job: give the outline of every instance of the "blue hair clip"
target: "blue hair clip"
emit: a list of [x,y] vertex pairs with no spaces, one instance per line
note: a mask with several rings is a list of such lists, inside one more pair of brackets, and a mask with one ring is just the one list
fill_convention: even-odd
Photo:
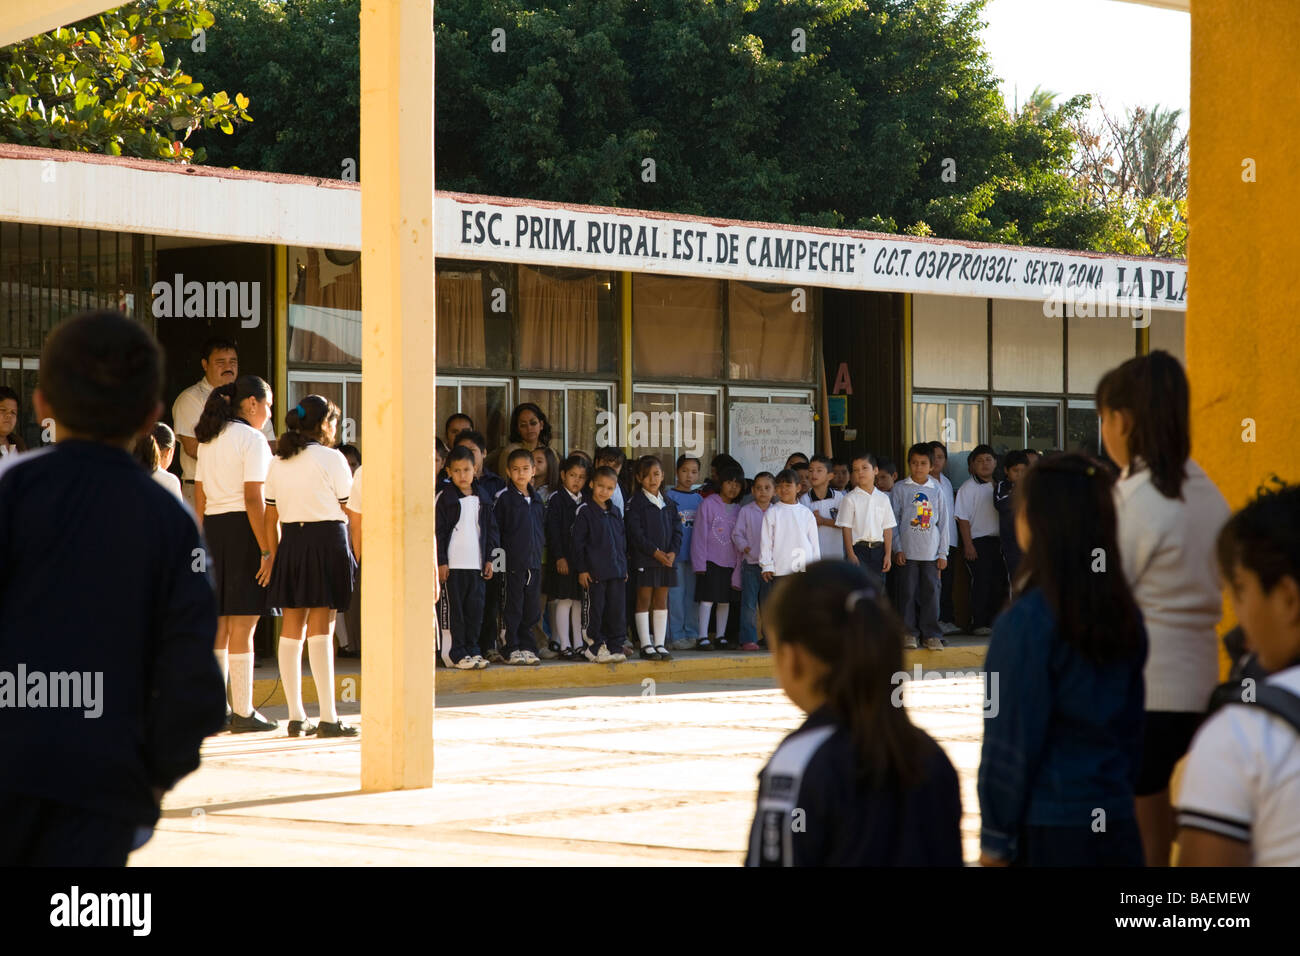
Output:
[[300,419],[305,418],[305,411],[300,403],[295,406],[294,412],[296,412]]

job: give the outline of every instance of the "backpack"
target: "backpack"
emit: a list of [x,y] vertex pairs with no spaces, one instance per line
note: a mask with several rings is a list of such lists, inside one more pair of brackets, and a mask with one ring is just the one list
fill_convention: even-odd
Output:
[[[1279,686],[1263,683],[1268,673],[1260,667],[1254,655],[1244,649],[1244,636],[1239,628],[1235,628],[1222,639],[1233,661],[1228,681],[1218,685],[1212,693],[1207,713],[1207,718],[1223,706],[1232,705],[1260,707],[1284,720],[1300,735],[1300,696]],[[1252,680],[1256,686],[1255,701],[1246,701],[1240,698],[1245,680]]]

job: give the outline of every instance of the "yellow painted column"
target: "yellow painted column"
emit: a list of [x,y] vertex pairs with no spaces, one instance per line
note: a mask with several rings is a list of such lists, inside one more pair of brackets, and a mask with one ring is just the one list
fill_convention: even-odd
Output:
[[[633,407],[632,325],[632,289],[633,273],[624,271],[620,276],[621,310],[621,323],[620,400],[630,416]],[[630,446],[623,446],[624,455],[630,456],[632,451]],[[624,416],[616,416],[615,421],[619,421]]]
[[428,0],[362,0],[360,20],[361,75],[362,295],[364,397],[362,415],[366,452],[363,552],[362,615],[366,644],[362,664],[362,786],[366,791],[430,787],[433,773],[434,561],[434,415],[433,64],[432,3]]
[[1300,326],[1294,318],[1295,264],[1300,258],[1300,182],[1295,169],[1300,150],[1300,86],[1295,80],[1296,51],[1300,49],[1300,10],[1289,0],[1196,0],[1192,3],[1188,287],[1186,330],[1187,366],[1191,382],[1193,454],[1236,509],[1274,472],[1290,482],[1300,481],[1300,445],[1295,400],[1296,371],[1300,368]]

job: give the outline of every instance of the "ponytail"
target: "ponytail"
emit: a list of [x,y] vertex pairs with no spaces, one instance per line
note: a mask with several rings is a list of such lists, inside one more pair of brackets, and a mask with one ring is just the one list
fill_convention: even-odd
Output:
[[264,401],[270,397],[270,386],[258,376],[241,376],[234,382],[213,389],[195,427],[195,439],[201,444],[209,442],[220,434],[228,423],[240,415],[240,406],[245,399],[251,397]]
[[1106,373],[1098,384],[1095,397],[1098,410],[1125,411],[1133,417],[1133,427],[1128,439],[1131,473],[1143,467],[1150,471],[1152,483],[1165,498],[1179,499],[1186,476],[1186,463],[1190,455],[1190,399],[1188,381],[1180,362],[1166,351],[1158,350],[1128,360]]
[[133,456],[151,474],[159,468],[160,462],[160,450],[151,431],[141,436],[137,439],[133,449]]
[[863,569],[840,561],[817,561],[805,571],[781,579],[764,608],[778,642],[798,644],[829,666],[821,688],[826,697],[826,706],[849,732],[857,759],[859,777],[875,788],[897,783],[903,790],[920,782],[929,756],[925,735],[912,724],[904,708],[893,701],[902,669],[904,628],[895,613],[883,601]]
[[305,397],[285,415],[286,429],[277,442],[276,454],[284,461],[291,458],[313,441],[322,443],[325,439],[325,432],[331,423],[337,423],[340,413],[338,406],[323,396],[313,394]]

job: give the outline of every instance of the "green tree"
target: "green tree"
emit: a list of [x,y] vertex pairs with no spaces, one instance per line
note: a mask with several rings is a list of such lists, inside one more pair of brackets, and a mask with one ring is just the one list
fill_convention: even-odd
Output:
[[0,102],[0,139],[20,144],[187,162],[204,162],[205,152],[185,143],[200,128],[231,134],[237,123],[250,121],[247,99],[241,93],[202,95],[205,86],[183,71],[178,57],[168,66],[164,46],[182,39],[188,44],[195,32],[212,26],[213,18],[200,0],[144,0],[0,49],[0,68],[6,80],[9,95]]

